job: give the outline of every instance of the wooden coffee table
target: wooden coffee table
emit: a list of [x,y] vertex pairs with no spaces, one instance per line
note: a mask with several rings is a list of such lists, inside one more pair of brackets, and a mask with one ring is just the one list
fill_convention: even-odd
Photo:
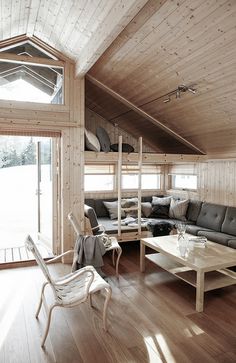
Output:
[[[196,309],[199,313],[203,311],[204,297],[204,292],[235,284],[236,284],[236,273],[226,268],[229,267],[236,266],[236,250],[213,242],[208,241],[206,247],[195,247],[193,251],[190,251],[186,257],[181,257],[177,245],[177,235],[168,235],[168,236],[145,238],[140,240],[140,266],[141,272],[145,272],[145,258],[151,261],[172,274],[188,283],[196,288]],[[145,255],[145,247],[147,246],[160,253],[149,254]]]

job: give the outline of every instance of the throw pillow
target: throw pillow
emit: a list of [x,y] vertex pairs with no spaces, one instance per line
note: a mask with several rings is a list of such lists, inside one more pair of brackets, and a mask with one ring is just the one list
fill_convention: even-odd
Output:
[[104,128],[100,127],[98,127],[96,131],[96,134],[100,143],[101,147],[101,150],[105,152],[109,152],[110,150],[110,140],[109,136]]
[[[134,150],[133,146],[130,145],[126,143],[122,143],[122,152],[125,152],[129,153],[134,152]],[[118,152],[119,146],[119,144],[112,144],[111,146],[111,150],[117,152]]]
[[152,207],[152,211],[150,215],[149,214],[149,218],[169,218],[169,205],[153,205]]
[[157,197],[153,196],[152,199],[152,205],[156,205],[169,206],[171,201],[172,196],[171,198],[171,196],[165,197]]
[[85,129],[85,145],[87,150],[99,152],[100,150],[100,144],[98,138],[90,131]]
[[[133,197],[135,198],[123,199],[121,200],[121,204],[122,208],[127,208],[138,207],[138,198]],[[132,210],[128,211],[124,211],[126,215],[126,217],[130,217],[137,218],[138,216],[138,210]]]
[[149,202],[142,202],[141,205],[141,210],[144,217],[148,218],[152,212],[152,204]]
[[[103,201],[103,203],[107,209],[110,217],[110,219],[117,219],[118,217],[118,201],[111,202],[107,202]],[[125,212],[121,210],[121,218],[125,218]]]
[[169,217],[172,218],[178,219],[184,221],[186,221],[186,214],[189,202],[189,200],[176,200],[172,198],[171,200],[169,212]]

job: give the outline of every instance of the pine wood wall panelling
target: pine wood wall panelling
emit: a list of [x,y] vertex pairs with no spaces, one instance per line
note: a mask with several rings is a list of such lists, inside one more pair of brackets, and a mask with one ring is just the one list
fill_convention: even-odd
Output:
[[236,174],[236,161],[225,160],[221,161],[211,161],[202,163],[198,163],[198,189],[196,193],[190,193],[183,191],[172,190],[166,191],[171,194],[184,198],[189,197],[192,199],[198,199],[207,202],[236,207],[236,184],[235,180]]

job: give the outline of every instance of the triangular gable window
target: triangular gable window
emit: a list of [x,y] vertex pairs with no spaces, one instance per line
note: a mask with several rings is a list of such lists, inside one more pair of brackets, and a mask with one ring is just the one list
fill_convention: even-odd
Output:
[[[0,51],[9,55],[9,59],[4,59],[0,61],[0,99],[44,103],[63,104],[64,67],[55,65],[58,60],[56,57],[30,41],[22,41],[22,42],[4,47]],[[15,58],[11,59],[11,54],[27,57],[32,60],[37,56],[37,59],[42,58],[42,64],[27,63]],[[47,59],[50,60],[53,65],[47,65]]]

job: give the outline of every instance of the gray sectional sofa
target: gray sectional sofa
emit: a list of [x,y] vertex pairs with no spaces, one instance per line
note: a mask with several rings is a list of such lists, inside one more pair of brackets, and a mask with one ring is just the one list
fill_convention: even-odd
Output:
[[[221,205],[198,201],[194,200],[190,200],[186,214],[187,233],[200,236],[206,236],[207,239],[236,249],[236,207],[229,207]],[[91,226],[95,228],[98,224],[102,224],[105,228],[107,234],[113,234],[117,233],[117,227],[109,217],[108,212],[103,203],[104,199],[85,199],[85,215],[90,221]],[[165,218],[158,218],[155,220],[161,222],[166,221],[174,225],[180,220]],[[134,228],[129,226],[122,226],[122,230],[126,232],[134,231]],[[142,197],[142,202],[152,202],[152,196],[148,196],[146,197]],[[94,229],[94,234],[99,233],[99,227]],[[105,199],[105,201],[109,201],[111,202],[117,200],[114,198],[112,199]],[[146,226],[141,229],[145,230]]]

